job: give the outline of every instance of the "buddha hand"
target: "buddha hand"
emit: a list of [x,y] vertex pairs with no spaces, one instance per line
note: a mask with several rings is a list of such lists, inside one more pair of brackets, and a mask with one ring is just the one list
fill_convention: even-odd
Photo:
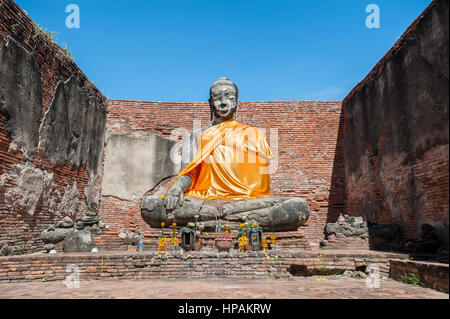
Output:
[[179,178],[168,192],[164,198],[164,205],[167,210],[173,210],[178,204],[181,208],[184,203],[184,193],[187,188],[192,184],[192,180],[190,176],[186,175],[179,176]]
[[181,188],[174,185],[169,191],[165,197],[164,200],[164,204],[167,210],[171,210],[173,209],[179,204],[180,208],[184,203],[184,192]]

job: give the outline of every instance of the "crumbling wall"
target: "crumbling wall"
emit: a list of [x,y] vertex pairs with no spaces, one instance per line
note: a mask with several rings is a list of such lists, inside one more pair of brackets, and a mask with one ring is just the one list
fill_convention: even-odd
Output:
[[39,234],[48,226],[60,221],[64,216],[69,216],[73,219],[84,214],[87,208],[99,208],[106,111],[106,99],[85,76],[68,56],[43,33],[37,29],[26,13],[11,0],[0,0],[0,246],[6,243],[12,248],[20,246],[22,251],[30,252],[42,249],[43,244]]
[[69,159],[73,166],[85,166],[90,171],[97,172],[102,148],[98,146],[103,142],[102,140],[104,133],[106,119],[104,106],[81,90],[72,76],[67,82],[60,82],[57,87],[53,100],[46,112],[39,131],[39,150],[49,161],[53,165],[60,165],[64,163]]
[[371,222],[381,224],[397,223],[403,227],[405,238],[419,238],[422,223],[428,223],[437,228],[442,242],[448,245],[449,139],[449,89],[448,10],[449,2],[445,0],[436,0],[430,5],[409,28],[396,44],[361,83],[354,89],[344,101],[344,149],[346,184],[346,197],[347,213],[356,216],[362,216]]
[[38,140],[38,126],[42,104],[42,100],[41,77],[34,58],[30,53],[25,50],[14,40],[8,40],[8,43],[0,39],[0,110],[8,115],[8,119],[6,122],[6,129],[12,140],[10,147],[13,150],[18,150],[22,152],[26,159],[32,159]]

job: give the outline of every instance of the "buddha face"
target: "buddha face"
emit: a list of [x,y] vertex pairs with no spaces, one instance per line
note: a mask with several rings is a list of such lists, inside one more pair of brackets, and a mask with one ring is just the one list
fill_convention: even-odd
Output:
[[211,90],[210,101],[210,105],[216,119],[221,121],[225,121],[233,118],[238,106],[238,95],[236,90],[233,85],[223,83],[215,86]]

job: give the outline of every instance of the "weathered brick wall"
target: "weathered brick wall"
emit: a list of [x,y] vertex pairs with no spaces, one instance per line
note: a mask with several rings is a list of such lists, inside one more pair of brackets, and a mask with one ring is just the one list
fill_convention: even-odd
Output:
[[[58,209],[62,201],[69,200],[62,197],[67,191],[67,187],[71,187],[76,184],[78,192],[77,198],[70,198],[70,204],[78,200],[83,204],[85,200],[85,190],[89,183],[91,171],[95,187],[99,186],[97,177],[102,173],[94,168],[89,170],[85,164],[74,165],[67,159],[64,163],[53,164],[36,146],[36,151],[32,158],[26,158],[19,148],[12,147],[13,138],[7,130],[11,116],[5,108],[5,102],[4,97],[0,97],[0,244],[7,243],[12,249],[16,246],[26,246],[26,251],[30,252],[41,249],[43,245],[40,239],[40,232],[48,226],[62,219],[67,212],[61,213]],[[36,31],[32,19],[11,0],[0,0],[0,39],[4,48],[15,45],[22,56],[31,55],[32,65],[36,65],[40,79],[40,83],[30,83],[38,86],[42,96],[42,102],[29,107],[37,110],[39,126],[41,124],[55,95],[55,90],[58,85],[72,77],[77,88],[97,105],[103,106],[103,110],[99,109],[97,113],[99,117],[94,119],[97,126],[101,128],[103,121],[103,130],[94,131],[101,143],[89,148],[89,157],[94,153],[102,154],[104,123],[106,116],[106,99],[86,77],[72,60],[68,58],[62,50],[46,36]],[[18,164],[28,164],[35,173],[53,174],[52,182],[47,191],[40,198],[32,215],[23,210],[20,205],[6,206],[6,198],[11,190],[18,187],[17,183],[20,177],[11,173],[16,169]],[[79,123],[81,133],[92,122],[88,121],[84,123]],[[10,109],[15,108],[20,110],[24,105],[11,105]],[[11,63],[10,68],[16,68],[21,61]],[[15,83],[0,83],[4,88]],[[68,120],[73,126],[77,123],[71,123],[70,115]],[[24,79],[32,75],[24,74]],[[33,123],[23,123],[25,127]],[[48,205],[55,205],[53,210]],[[0,55],[0,60],[6,57]],[[69,129],[76,131],[77,127]],[[28,84],[24,82],[18,85]],[[27,87],[21,88],[26,91]],[[94,128],[90,126],[87,130]]]
[[[307,200],[311,208],[311,216],[306,228],[302,228],[307,238],[311,240],[313,245],[318,245],[319,240],[323,238],[323,229],[326,222],[335,222],[340,212],[344,212],[344,187],[343,154],[341,139],[342,128],[341,121],[341,102],[296,101],[278,102],[241,102],[236,119],[243,123],[265,129],[268,140],[274,150],[278,150],[278,168],[275,174],[271,174],[271,190],[273,195],[284,196],[300,196]],[[123,134],[140,137],[155,133],[167,138],[176,140],[176,137],[171,135],[174,129],[192,130],[195,120],[200,121],[199,126],[207,126],[210,122],[209,103],[189,103],[151,102],[120,100],[110,100],[108,109],[107,134]],[[139,226],[148,231],[149,227],[144,223],[140,215],[139,202],[126,201],[113,197],[102,197],[100,212],[101,219],[114,228],[126,227],[135,232]],[[274,133],[277,129],[278,137]]]
[[378,224],[398,223],[405,228],[404,238],[418,237],[422,223],[428,223],[436,227],[443,243],[448,245],[449,181],[449,138],[448,123],[449,119],[448,36],[448,1],[437,0],[433,2],[408,29],[395,45],[360,84],[356,87],[343,102],[344,116],[344,148],[346,183],[346,209],[348,214],[365,218]]
[[428,262],[394,259],[390,263],[390,277],[396,280],[404,281],[409,279],[411,280],[418,279],[421,285],[443,292],[449,293],[449,265],[447,264]]
[[183,278],[261,278],[290,277],[290,271],[294,274],[307,272],[303,275],[329,274],[342,273],[346,270],[354,271],[359,270],[364,271],[369,264],[379,266],[380,275],[387,277],[389,273],[391,259],[405,257],[399,254],[371,252],[331,251],[325,251],[320,254],[316,252],[300,252],[278,251],[280,252],[226,253],[217,254],[204,252],[193,252],[188,255],[175,254],[159,255],[155,252],[143,254],[134,252],[93,254],[85,253],[66,255],[62,254],[54,255],[0,257],[0,282],[43,281],[54,281],[63,280],[71,273],[66,271],[66,267],[70,265],[77,265],[81,280],[156,279]]

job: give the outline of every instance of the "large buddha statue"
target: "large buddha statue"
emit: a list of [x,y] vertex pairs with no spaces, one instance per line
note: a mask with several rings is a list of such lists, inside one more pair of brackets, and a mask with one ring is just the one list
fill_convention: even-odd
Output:
[[[265,136],[258,128],[239,123],[234,118],[239,106],[237,86],[226,78],[220,78],[210,89],[210,103],[212,125],[192,131],[184,138],[182,152],[182,170],[166,191],[162,194],[146,197],[141,206],[142,217],[152,227],[160,227],[161,222],[176,222],[180,225],[192,221],[196,218],[210,228],[214,227],[216,220],[220,219],[232,222],[257,221],[264,230],[275,231],[286,231],[297,230],[309,217],[309,207],[305,199],[293,197],[278,197],[270,196],[269,162],[273,155]],[[226,205],[213,204],[217,199],[229,201]]]

